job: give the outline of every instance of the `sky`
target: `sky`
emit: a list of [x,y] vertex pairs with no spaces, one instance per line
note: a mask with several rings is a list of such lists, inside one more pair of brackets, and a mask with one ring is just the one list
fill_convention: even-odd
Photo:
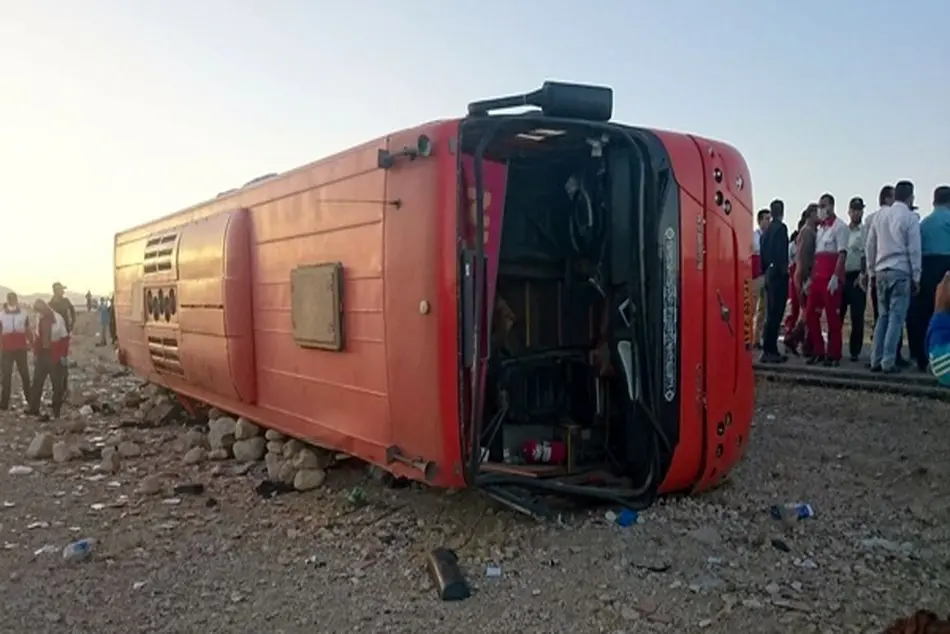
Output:
[[756,207],[780,196],[793,215],[826,190],[836,195],[841,216],[849,198],[860,194],[873,208],[881,185],[906,177],[916,182],[920,207],[928,211],[934,186],[950,182],[950,2],[935,0],[720,0],[714,3],[697,0],[399,0],[161,0],[0,0],[0,283],[24,293],[47,290],[56,279],[78,292],[108,293],[112,287],[112,250],[114,233],[196,203],[262,174],[287,170],[390,132],[437,118],[463,115],[468,101],[535,89],[547,78],[613,86],[615,119],[629,124],[685,131],[725,140],[737,147],[749,162]]

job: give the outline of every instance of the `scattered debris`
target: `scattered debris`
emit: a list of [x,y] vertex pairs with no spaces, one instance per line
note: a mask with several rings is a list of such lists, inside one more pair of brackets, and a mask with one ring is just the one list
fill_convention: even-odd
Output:
[[437,548],[429,553],[427,560],[427,569],[430,577],[436,588],[438,597],[444,601],[456,601],[470,598],[471,591],[458,563],[458,558],[454,551],[444,548]]

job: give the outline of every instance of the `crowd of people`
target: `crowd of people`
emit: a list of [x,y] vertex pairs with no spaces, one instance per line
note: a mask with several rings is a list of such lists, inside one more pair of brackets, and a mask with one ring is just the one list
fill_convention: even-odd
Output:
[[[860,362],[865,341],[864,319],[869,296],[874,324],[868,368],[873,372],[894,373],[913,366],[924,372],[930,370],[942,380],[950,381],[950,316],[946,315],[950,292],[950,186],[938,186],[933,193],[933,211],[922,220],[918,214],[913,182],[903,181],[881,188],[878,209],[864,218],[865,204],[860,196],[850,199],[846,222],[837,216],[835,197],[827,192],[803,210],[794,231],[790,235],[784,220],[784,203],[778,199],[757,214],[753,243],[753,285],[757,305],[755,319],[755,342],[762,350],[762,363],[781,363],[787,360],[785,352],[807,357],[807,363],[839,367],[843,352],[842,330],[847,318],[851,318],[847,349],[852,362]],[[944,359],[938,349],[945,329],[947,347]],[[779,335],[784,328],[784,352],[779,349]],[[903,356],[905,332],[909,359]]]
[[[39,415],[43,390],[48,379],[52,389],[52,417],[59,417],[68,387],[68,362],[70,335],[76,320],[75,308],[65,293],[65,287],[59,283],[54,283],[52,297],[48,300],[37,299],[32,306],[32,314],[21,306],[17,294],[13,292],[8,293],[0,317],[0,369],[2,373],[2,383],[0,387],[0,410],[7,410],[10,406],[14,368],[19,376],[24,394],[27,400],[27,414]],[[33,372],[31,377],[28,365],[28,352],[31,348],[33,353]]]

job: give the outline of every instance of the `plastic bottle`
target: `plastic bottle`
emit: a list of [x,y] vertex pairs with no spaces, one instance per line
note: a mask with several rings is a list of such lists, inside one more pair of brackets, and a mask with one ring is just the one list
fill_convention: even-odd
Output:
[[71,561],[82,561],[86,559],[91,555],[92,549],[96,540],[87,538],[68,544],[63,550],[63,559]]
[[788,503],[783,505],[775,505],[770,508],[770,512],[772,517],[777,520],[792,519],[802,520],[812,518],[816,515],[813,508],[810,504],[802,503]]

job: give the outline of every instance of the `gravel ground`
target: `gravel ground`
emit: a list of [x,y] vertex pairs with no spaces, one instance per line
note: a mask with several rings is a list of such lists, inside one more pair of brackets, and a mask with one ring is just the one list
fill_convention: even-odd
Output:
[[[131,428],[124,433],[142,449],[142,456],[125,459],[117,474],[102,474],[96,461],[30,461],[24,452],[39,428],[61,437],[96,442],[124,417],[82,416],[72,407],[67,421],[38,423],[12,411],[0,417],[0,593],[4,598],[0,632],[401,632],[778,632],[881,632],[892,620],[922,607],[950,611],[950,495],[946,449],[950,444],[950,406],[930,401],[762,383],[759,392],[756,425],[746,459],[728,483],[704,496],[666,500],[641,515],[639,524],[624,529],[604,519],[604,510],[568,516],[563,525],[541,524],[495,507],[479,494],[388,488],[351,460],[332,470],[324,488],[263,499],[253,491],[265,472],[260,463],[246,473],[234,461],[184,466],[180,446],[185,427]],[[108,362],[105,352],[80,337],[71,374],[73,398],[119,403],[135,382]],[[475,590],[471,599],[457,603],[439,603],[424,571],[424,553],[437,546],[455,548]],[[773,502],[813,503],[817,517],[793,523],[772,520],[767,509]],[[167,487],[200,481],[207,489],[200,495],[148,494],[139,490],[149,474]],[[98,540],[88,562],[64,562],[62,546],[82,536]],[[31,466],[32,474],[11,475],[13,465]],[[501,567],[500,577],[486,577],[486,566]],[[365,503],[354,504],[354,487],[365,493]]]

